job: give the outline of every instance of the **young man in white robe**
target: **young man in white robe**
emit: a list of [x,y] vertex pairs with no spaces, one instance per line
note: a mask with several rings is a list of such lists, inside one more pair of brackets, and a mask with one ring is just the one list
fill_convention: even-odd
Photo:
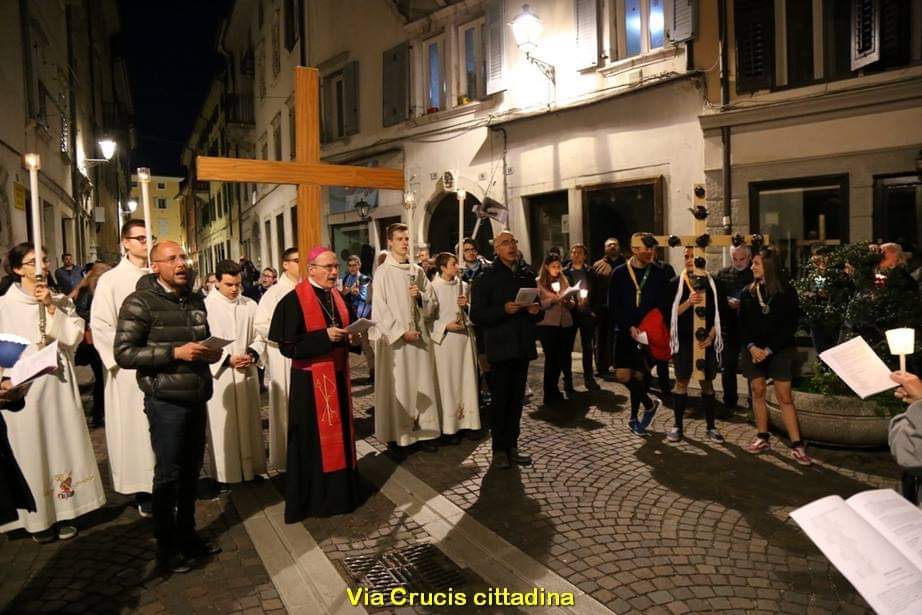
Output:
[[398,459],[405,457],[405,447],[418,443],[424,451],[433,452],[439,449],[432,441],[440,436],[440,419],[435,379],[433,355],[425,321],[434,306],[427,277],[422,269],[408,260],[409,231],[406,225],[397,222],[387,228],[388,255],[373,278],[373,314],[376,324],[373,335],[376,339],[375,358],[375,437],[386,444],[392,456]]
[[205,303],[211,335],[234,342],[224,348],[221,360],[209,366],[214,379],[214,392],[207,404],[210,441],[214,463],[215,479],[221,483],[236,483],[256,480],[257,476],[266,473],[266,460],[260,414],[259,380],[256,366],[265,346],[264,342],[256,338],[253,325],[258,304],[242,294],[241,268],[231,260],[223,260],[216,265],[215,274],[217,281],[214,290],[207,295]]
[[467,314],[468,307],[469,285],[460,279],[458,261],[454,254],[444,252],[436,255],[435,264],[438,272],[430,283],[435,304],[434,320],[430,321],[430,337],[433,344],[441,413],[441,430],[448,443],[457,444],[460,440],[460,430],[470,430],[472,438],[479,436],[480,423],[478,382],[473,328]]
[[125,255],[117,266],[100,277],[92,301],[89,325],[92,343],[100,355],[104,367],[105,381],[105,426],[108,456],[113,487],[116,492],[127,495],[135,494],[139,514],[143,517],[152,517],[151,496],[155,461],[150,437],[148,420],[143,409],[144,396],[137,382],[136,370],[119,368],[115,360],[113,347],[119,311],[126,297],[135,291],[138,280],[149,272],[145,221],[134,219],[125,223],[121,230],[121,240]]
[[278,304],[289,292],[293,291],[300,280],[298,248],[288,248],[283,252],[282,273],[277,283],[267,290],[259,302],[254,322],[254,326],[257,337],[266,346],[263,361],[266,366],[265,380],[269,390],[269,456],[268,465],[280,471],[286,470],[288,426],[288,398],[290,387],[290,375],[291,361],[282,355],[276,343],[268,340],[269,330],[275,310]]
[[73,364],[73,355],[84,335],[84,320],[77,315],[73,301],[62,295],[53,295],[45,283],[37,283],[35,253],[32,244],[22,243],[10,250],[7,261],[15,282],[0,300],[0,333],[16,335],[36,344],[42,340],[40,328],[40,305],[45,311],[44,335],[46,343],[58,342],[58,366],[57,371],[34,380],[25,398],[25,408],[18,412],[4,414],[13,455],[19,464],[36,504],[35,512],[20,510],[18,520],[0,526],[0,533],[23,528],[39,543],[72,538],[78,532],[74,526],[61,524],[104,506],[106,500],[93,447],[90,439]]

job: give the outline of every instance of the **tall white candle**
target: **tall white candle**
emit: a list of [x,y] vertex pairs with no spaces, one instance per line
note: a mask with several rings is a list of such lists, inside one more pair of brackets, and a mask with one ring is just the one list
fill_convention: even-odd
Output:
[[457,189],[458,209],[458,231],[459,235],[458,240],[458,263],[463,264],[463,250],[464,228],[464,207],[466,199],[466,189]]
[[35,274],[37,279],[44,274],[42,214],[42,209],[40,203],[38,173],[41,167],[40,155],[31,153],[25,155],[25,163],[29,171],[30,179],[31,201],[31,213],[33,232],[34,255],[35,261]]
[[411,190],[404,193],[404,206],[407,211],[407,222],[409,239],[408,244],[408,259],[412,262],[415,256],[414,249],[415,242],[413,221],[414,215],[415,195]]
[[148,263],[150,263],[150,255],[152,247],[151,217],[150,194],[150,182],[151,178],[149,168],[142,167],[137,169],[137,174],[141,191],[145,229]]

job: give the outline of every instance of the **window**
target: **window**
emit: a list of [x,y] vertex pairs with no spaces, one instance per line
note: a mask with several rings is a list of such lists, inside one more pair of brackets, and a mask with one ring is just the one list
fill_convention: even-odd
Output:
[[298,225],[297,206],[295,205],[290,208],[290,216],[292,232],[292,241],[293,245],[298,245],[299,238],[298,235],[299,229]]
[[279,113],[272,119],[273,141],[273,146],[274,160],[282,160],[281,122],[281,114]]
[[569,244],[569,219],[568,196],[566,190],[529,197],[526,200],[528,216],[531,256],[531,262],[538,266],[541,261],[551,248],[556,246],[565,249]]
[[874,219],[874,238],[879,243],[896,242],[906,246],[922,246],[922,181],[916,173],[896,177],[875,178]]
[[164,210],[166,210],[168,206],[167,205],[167,199],[165,198],[159,197],[156,199],[156,203],[157,209]]
[[267,139],[267,137],[264,133],[260,140],[260,151],[262,160],[269,160],[268,154],[269,150]]
[[[369,233],[369,225],[366,223],[350,223],[352,224],[337,225],[331,226],[331,247],[340,259],[340,266],[345,272],[346,262],[341,258],[344,253],[351,255],[362,255],[363,246],[370,244]],[[400,222],[399,217],[393,221]],[[362,262],[363,269],[367,263]]]
[[769,234],[771,242],[781,253],[782,260],[791,276],[795,276],[800,262],[810,254],[809,240],[837,239],[844,242],[849,240],[848,186],[849,182],[847,174],[823,177],[803,178],[751,183],[749,188],[750,198],[750,225],[753,233]]
[[157,182],[156,186],[158,190],[166,190],[167,187],[165,182]]
[[341,70],[324,75],[322,82],[322,118],[323,140],[327,142],[339,139],[359,132],[358,127],[358,61],[353,61],[345,64]]
[[266,253],[267,263],[272,263],[271,246],[271,240],[272,236],[271,229],[271,219],[266,219],[264,223],[264,227],[265,231],[264,236],[265,240],[264,242]]
[[286,48],[290,53],[293,49],[298,39],[299,33],[298,21],[300,14],[300,0],[284,0],[285,43]]
[[485,71],[483,43],[483,31],[484,19],[482,18],[461,26],[459,34],[460,50],[460,60],[459,64],[461,68],[459,95],[469,101],[484,97],[485,88],[484,71]]
[[618,10],[614,12],[620,16],[615,28],[619,58],[626,58],[636,56],[664,46],[665,42],[665,25],[664,0],[617,0]]
[[276,236],[278,248],[278,261],[281,266],[284,251],[287,247],[285,241],[285,235],[284,214],[282,212],[276,216]]
[[425,86],[425,113],[434,113],[448,108],[445,100],[447,95],[444,66],[444,35],[423,41],[424,56]]

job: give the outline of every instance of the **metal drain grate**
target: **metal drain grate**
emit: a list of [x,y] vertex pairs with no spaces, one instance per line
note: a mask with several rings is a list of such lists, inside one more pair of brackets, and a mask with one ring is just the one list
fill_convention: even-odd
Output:
[[401,587],[413,592],[437,592],[459,587],[466,582],[461,569],[429,542],[386,552],[380,555],[365,555],[345,558],[343,562],[350,576],[360,585],[371,591],[389,594],[392,589]]

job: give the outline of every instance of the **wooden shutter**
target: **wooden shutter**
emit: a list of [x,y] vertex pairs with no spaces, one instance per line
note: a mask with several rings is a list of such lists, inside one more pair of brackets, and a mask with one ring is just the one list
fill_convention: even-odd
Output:
[[909,0],[880,0],[880,55],[882,68],[891,68],[911,63],[912,35],[912,10]]
[[359,112],[358,61],[353,61],[346,64],[343,70],[343,117],[344,135],[350,135],[355,134],[359,132]]
[[667,5],[667,27],[666,34],[668,39],[676,43],[683,42],[693,39],[696,33],[697,11],[697,0],[671,0]]
[[852,0],[851,57],[851,70],[857,70],[880,59],[880,5],[879,0]]
[[736,47],[736,92],[747,92],[772,88],[774,81],[774,3],[768,0],[734,0],[734,24]]
[[486,68],[486,94],[490,95],[505,90],[504,79],[504,46],[506,25],[505,21],[504,0],[489,0],[485,10],[485,27],[484,25]]
[[577,61],[577,69],[581,70],[598,66],[600,57],[598,9],[599,10],[598,0],[575,0],[574,4],[575,10]]
[[383,85],[382,90],[383,96],[382,123],[384,127],[392,126],[408,119],[409,113],[409,58],[410,48],[409,43],[405,42],[384,52],[382,66]]

